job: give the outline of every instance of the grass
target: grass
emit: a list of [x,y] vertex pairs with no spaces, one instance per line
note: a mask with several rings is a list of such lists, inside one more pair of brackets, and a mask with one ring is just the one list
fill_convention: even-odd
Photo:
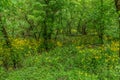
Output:
[[120,65],[118,64],[118,60],[117,53],[108,49],[102,50],[101,47],[89,48],[80,46],[72,45],[62,47],[58,47],[48,52],[43,52],[42,54],[38,55],[30,56],[23,60],[22,61],[22,68],[14,70],[11,68],[7,71],[4,70],[4,68],[1,68],[0,77],[1,75],[0,80],[119,80],[119,74],[120,72],[117,70],[120,70]]

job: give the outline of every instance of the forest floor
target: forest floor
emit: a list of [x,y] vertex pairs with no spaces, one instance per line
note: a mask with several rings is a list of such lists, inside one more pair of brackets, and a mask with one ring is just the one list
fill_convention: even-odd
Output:
[[[97,45],[85,43],[88,41],[89,43],[89,40],[86,40],[83,38],[81,39],[84,39],[83,42],[75,41],[79,39],[75,39],[70,41],[75,44],[70,44],[62,45],[65,43],[58,42],[57,43],[58,47],[54,48],[55,49],[48,51],[50,52],[43,52],[40,54],[30,55],[24,59],[22,59],[22,68],[19,68],[14,70],[11,68],[7,71],[3,68],[1,66],[0,71],[0,80],[119,80],[120,76],[120,67],[118,55],[118,41],[112,41],[111,43],[103,45]],[[93,42],[95,42],[94,39]],[[86,38],[87,39],[88,39],[88,37]],[[63,41],[65,42],[65,40]],[[84,46],[83,44],[84,42]]]

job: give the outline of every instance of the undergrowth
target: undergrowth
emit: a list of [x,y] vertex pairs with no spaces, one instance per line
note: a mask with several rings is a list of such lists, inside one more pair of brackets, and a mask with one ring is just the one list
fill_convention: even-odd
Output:
[[55,49],[48,52],[44,52],[41,54],[27,57],[26,59],[22,60],[22,68],[20,69],[12,70],[14,69],[9,69],[9,71],[5,71],[5,69],[1,67],[0,72],[0,80],[118,80],[120,76],[119,77],[120,71],[120,66],[118,62],[119,59],[116,52],[111,50],[112,49],[107,48],[103,50],[102,51],[101,47],[97,47],[93,49],[91,48],[84,48],[81,46],[70,45],[68,46],[61,47],[55,48]]

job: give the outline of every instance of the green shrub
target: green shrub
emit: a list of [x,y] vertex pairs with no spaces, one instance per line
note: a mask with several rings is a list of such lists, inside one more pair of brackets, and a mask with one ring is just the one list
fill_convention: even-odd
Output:
[[4,68],[2,67],[0,67],[0,80],[5,80],[5,79],[7,76],[7,74]]

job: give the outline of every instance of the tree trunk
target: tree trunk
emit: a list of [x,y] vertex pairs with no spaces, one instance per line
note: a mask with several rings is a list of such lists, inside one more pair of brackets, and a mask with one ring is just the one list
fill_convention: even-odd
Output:
[[79,34],[81,32],[80,29],[81,25],[80,27],[80,21],[82,20],[79,20],[77,27],[77,33]]
[[[120,38],[120,12],[119,14],[120,8],[120,0],[113,0],[115,1],[116,11],[118,13],[118,17],[119,29],[119,40]],[[119,41],[119,58],[120,56],[120,39]]]
[[103,0],[101,0],[101,8],[100,13],[101,13],[100,26],[98,32],[99,40],[100,38],[100,43],[103,44],[104,43],[103,38],[104,30],[103,17]]
[[2,22],[1,18],[2,18],[0,13],[0,23],[1,31],[3,34],[3,36],[5,40],[5,46],[11,47],[11,45],[10,41],[8,37],[8,35],[6,31],[5,27]]
[[[3,35],[5,41],[5,45],[4,43],[3,47],[11,49],[10,50],[10,52],[11,56],[9,57],[13,56],[15,55],[12,55],[13,52],[11,43],[9,39],[8,34],[3,23],[2,22],[1,18],[2,18],[0,14],[0,22],[1,26],[0,24],[1,31]],[[15,59],[13,58],[12,57],[13,67],[16,68],[17,63]],[[8,68],[8,64],[5,59],[4,66],[7,70]]]
[[68,21],[67,25],[68,29],[67,30],[67,34],[69,35],[73,34],[71,32],[71,21]]
[[82,35],[86,35],[87,34],[86,29],[86,24],[83,24],[81,30]]
[[[33,37],[37,42],[39,40],[39,36],[38,38],[36,32],[34,32],[34,28],[36,28],[36,26],[35,26],[33,21],[28,20],[27,16],[25,14],[25,19],[28,23],[30,25],[29,28],[28,27],[24,33],[23,31],[23,36],[26,37],[31,37],[29,36]],[[33,31],[33,33],[30,32]]]

